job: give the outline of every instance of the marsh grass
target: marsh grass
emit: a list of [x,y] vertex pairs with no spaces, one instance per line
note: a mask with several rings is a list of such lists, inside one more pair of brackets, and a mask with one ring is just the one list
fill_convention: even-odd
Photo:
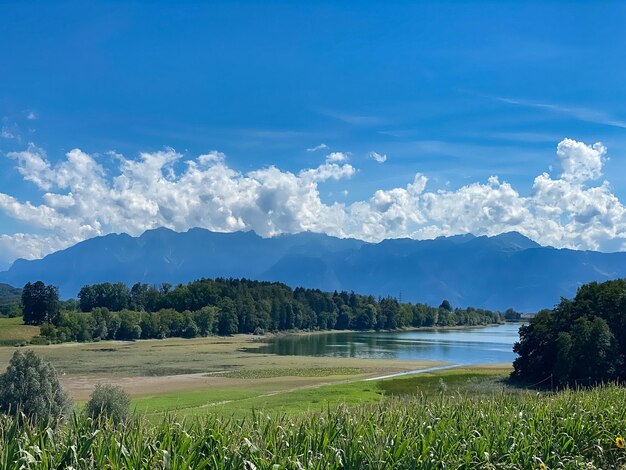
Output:
[[[212,373],[243,369],[293,369],[295,364],[299,368],[334,368],[338,367],[355,368],[371,371],[397,372],[434,366],[442,364],[429,361],[414,361],[302,356],[298,357],[246,352],[243,350],[259,339],[250,335],[237,335],[229,338],[213,337],[188,339],[172,338],[161,340],[142,340],[133,342],[107,341],[88,343],[66,343],[48,346],[30,346],[36,353],[52,363],[59,372],[74,375],[102,376],[107,378],[120,377],[162,376],[198,373]],[[5,368],[13,352],[12,348],[0,348],[0,370]],[[4,337],[20,342],[24,339],[8,331]],[[18,324],[23,334],[34,328],[38,335],[39,327],[27,327]],[[0,333],[5,327],[0,321]],[[80,361],[75,360],[79,355]]]
[[[500,392],[505,393],[514,393],[523,391],[523,389],[512,387],[509,382],[510,369],[499,370],[487,369],[451,369],[419,374],[412,376],[377,382],[379,386],[387,396],[407,396],[419,394],[432,395],[439,393],[453,394],[458,393],[470,396],[482,396]],[[445,383],[445,388],[440,385]]]
[[230,371],[220,375],[222,377],[244,379],[257,379],[283,377],[317,377],[340,376],[349,376],[362,374],[363,370],[358,368],[340,367],[329,367],[325,368],[317,367],[311,367],[309,368],[280,368],[254,369]]

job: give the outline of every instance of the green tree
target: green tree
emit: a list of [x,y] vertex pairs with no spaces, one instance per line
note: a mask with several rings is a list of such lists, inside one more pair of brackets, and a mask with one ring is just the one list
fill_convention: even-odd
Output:
[[141,315],[137,312],[127,311],[123,311],[119,313],[120,325],[116,335],[116,339],[125,340],[135,340],[141,338],[141,326],[140,328]]
[[85,410],[88,416],[95,420],[111,420],[116,424],[122,423],[126,421],[130,414],[130,397],[122,387],[109,384],[97,384],[86,405]]
[[111,311],[116,312],[128,308],[131,301],[130,291],[126,285],[122,283],[108,283],[104,283],[84,286],[79,292],[78,296],[81,310],[87,312],[97,307],[107,308]]
[[566,385],[569,381],[574,359],[572,356],[572,342],[571,335],[567,332],[560,332],[557,338],[557,353],[556,362],[554,368],[554,373],[555,383],[558,385]]
[[361,307],[357,309],[356,314],[352,321],[352,325],[355,329],[362,330],[372,329],[375,328],[377,320],[377,311],[375,305],[368,304],[367,306]]
[[54,286],[44,284],[41,280],[32,284],[29,282],[23,287],[21,299],[24,323],[31,325],[39,325],[45,322],[48,323],[57,324],[59,320],[60,310],[58,289]]
[[591,283],[581,286],[573,300],[564,299],[552,310],[543,310],[530,320],[529,324],[520,327],[520,341],[514,345],[514,350],[519,356],[514,362],[513,376],[531,382],[540,382],[552,376],[558,385],[592,385],[606,381],[624,380],[626,376],[624,361],[626,346],[625,322],[626,302],[626,280],[618,280],[601,283]]
[[202,336],[207,336],[213,333],[217,322],[218,315],[218,311],[217,307],[203,307],[198,311],[194,312],[194,320],[199,330],[199,334]]
[[226,336],[234,334],[238,332],[238,318],[234,304],[232,300],[228,298],[223,298],[219,305],[218,328],[219,335]]
[[55,370],[51,364],[42,360],[32,351],[16,351],[13,355],[5,373],[0,376],[0,411],[7,413],[21,412],[31,419],[37,421],[55,420],[67,414],[72,406],[69,398],[63,390],[60,384]]

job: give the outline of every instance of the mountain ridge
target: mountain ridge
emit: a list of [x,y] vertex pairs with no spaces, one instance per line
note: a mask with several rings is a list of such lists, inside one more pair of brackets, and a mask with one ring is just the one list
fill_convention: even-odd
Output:
[[544,247],[514,231],[490,237],[467,234],[430,240],[390,239],[375,243],[308,232],[264,238],[253,232],[219,233],[196,227],[183,233],[160,227],[135,237],[122,233],[92,238],[38,260],[16,260],[8,270],[0,273],[0,281],[19,286],[38,279],[59,286],[62,297],[75,296],[82,285],[100,282],[124,282],[131,285],[136,282],[177,284],[205,277],[236,277],[283,282],[293,287],[302,286],[330,291],[345,290],[380,296],[401,296],[404,300],[438,304],[446,297],[454,306],[471,306],[502,310],[511,307],[524,312],[553,307],[561,297],[572,297],[580,284],[626,276],[626,252],[605,253]]

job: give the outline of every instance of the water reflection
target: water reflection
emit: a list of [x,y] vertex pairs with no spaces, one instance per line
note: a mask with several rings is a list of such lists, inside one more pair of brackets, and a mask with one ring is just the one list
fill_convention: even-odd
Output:
[[414,360],[431,360],[463,365],[512,362],[515,357],[512,351],[513,343],[518,340],[519,324],[509,324],[495,327],[454,330],[425,330],[394,332],[364,332],[324,333],[311,335],[289,336],[274,339],[268,344],[253,351],[262,353],[272,353],[280,355],[299,355]]

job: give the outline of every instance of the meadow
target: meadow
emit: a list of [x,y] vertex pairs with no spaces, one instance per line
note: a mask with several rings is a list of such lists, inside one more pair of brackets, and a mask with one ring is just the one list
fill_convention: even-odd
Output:
[[39,327],[35,326],[24,325],[21,317],[17,317],[13,318],[0,318],[0,346],[15,346],[27,343],[32,340],[35,336],[39,335]]

